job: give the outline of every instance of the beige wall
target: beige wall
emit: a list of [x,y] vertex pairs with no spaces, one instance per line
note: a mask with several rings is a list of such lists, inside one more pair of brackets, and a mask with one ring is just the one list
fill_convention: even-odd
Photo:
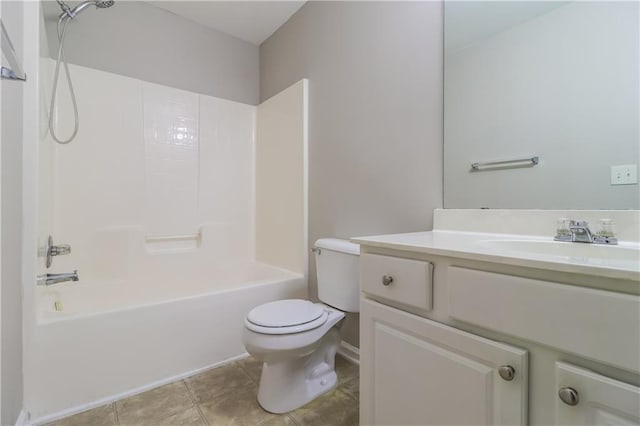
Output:
[[306,275],[308,254],[306,249],[308,229],[307,182],[307,107],[308,103],[307,80],[302,80],[259,105],[257,111],[255,174],[256,179],[255,194],[256,260],[265,263]]
[[[1,279],[1,322],[0,408],[1,414],[0,425],[14,425],[22,408],[23,385],[22,376],[22,287],[21,279],[22,256],[22,167],[23,119],[23,98],[24,82],[1,80],[1,150],[0,154],[2,174],[1,185]],[[23,3],[15,1],[3,1],[1,5],[3,21],[18,55],[19,60],[22,64],[23,40]]]
[[[159,8],[139,1],[117,1],[111,8],[100,10],[90,7],[75,19],[70,26],[65,44],[65,52],[69,62],[150,82],[255,105],[259,102],[258,47],[252,44],[220,32],[212,30]],[[47,30],[51,55],[57,57],[58,47],[56,31],[56,23],[60,10],[55,1],[44,1],[43,6],[47,20]]]
[[[304,6],[260,47],[260,76],[261,100],[266,99],[302,78],[309,78],[309,221],[309,245],[322,236],[346,238],[360,235],[427,230],[432,228],[433,209],[442,206],[442,96],[443,39],[442,4],[438,2],[312,2]],[[357,318],[351,316],[345,327],[345,340],[357,345]],[[310,261],[311,294],[315,294],[315,265]]]

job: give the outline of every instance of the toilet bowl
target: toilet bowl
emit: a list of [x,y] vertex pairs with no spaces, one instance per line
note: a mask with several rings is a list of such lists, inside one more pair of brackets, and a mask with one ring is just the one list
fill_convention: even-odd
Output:
[[[264,326],[252,324],[247,317],[245,321],[244,340],[247,352],[263,362],[262,374],[258,394],[258,401],[265,410],[274,413],[284,413],[296,409],[335,387],[337,378],[334,367],[335,354],[340,343],[339,324],[344,317],[344,313],[324,305],[296,299],[273,302],[270,304],[285,308],[299,302],[308,303],[322,310],[319,321],[310,320],[306,323],[285,325],[268,330]],[[251,329],[258,328],[260,332]],[[306,329],[303,331],[295,331],[299,329]]]
[[243,339],[247,352],[264,363],[257,398],[260,405],[267,411],[280,414],[291,411],[304,405],[336,386],[335,355],[341,342],[340,329],[345,312],[359,312],[359,273],[358,264],[359,246],[344,240],[332,239],[322,239],[317,241],[314,248],[318,273],[318,297],[329,304],[316,303],[299,299],[288,299],[263,304],[251,310],[245,319]]

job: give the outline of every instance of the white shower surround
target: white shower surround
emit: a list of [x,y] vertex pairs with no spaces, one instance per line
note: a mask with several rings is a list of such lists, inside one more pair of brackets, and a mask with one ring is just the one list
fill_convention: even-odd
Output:
[[[81,279],[119,281],[127,279],[131,268],[143,261],[144,252],[137,252],[141,238],[148,243],[143,251],[176,251],[195,248],[208,262],[250,260],[254,259],[255,137],[256,107],[149,83],[135,79],[70,64],[81,120],[77,138],[68,145],[54,145],[52,162],[53,194],[51,213],[53,220],[51,232],[57,243],[71,244],[72,255],[55,258],[52,270],[62,272],[78,269]],[[72,113],[62,91],[60,95],[62,135],[70,124]],[[184,239],[163,238],[183,235]]]
[[[307,298],[306,269],[291,271],[255,262],[255,179],[256,107],[157,85],[88,68],[70,65],[81,116],[79,136],[69,145],[54,145],[44,130],[39,151],[39,246],[52,233],[56,242],[72,245],[72,255],[54,258],[54,267],[47,271],[39,258],[38,273],[78,271],[81,281],[37,289],[28,349],[28,381],[25,403],[33,422],[48,421],[162,384],[245,354],[240,335],[245,314],[254,306],[282,298]],[[41,118],[46,108],[51,61],[43,60],[40,65]],[[306,132],[306,105],[303,114],[291,114],[305,123],[292,123]],[[71,117],[64,91],[58,96],[68,106],[60,110],[61,117]],[[294,110],[307,101],[305,88],[303,100],[290,105]],[[306,228],[299,235],[306,247]],[[62,135],[70,123],[60,122]],[[301,157],[305,177],[307,163]]]

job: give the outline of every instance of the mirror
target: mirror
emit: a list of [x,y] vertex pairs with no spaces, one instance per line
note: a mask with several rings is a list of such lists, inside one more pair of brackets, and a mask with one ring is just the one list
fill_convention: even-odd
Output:
[[640,189],[638,184],[619,184],[627,181],[636,182],[640,152],[639,65],[639,2],[593,2],[447,1],[445,5],[444,208],[599,209],[640,209]]

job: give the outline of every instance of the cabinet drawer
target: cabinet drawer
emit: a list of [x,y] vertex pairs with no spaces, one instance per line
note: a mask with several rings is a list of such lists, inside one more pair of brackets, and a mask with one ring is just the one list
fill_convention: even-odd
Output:
[[425,310],[432,310],[432,287],[433,265],[429,262],[369,254],[362,254],[361,259],[361,288],[363,292],[393,301]]
[[640,296],[631,295],[538,280],[455,267],[449,267],[447,271],[447,281],[449,292],[450,314],[453,318],[494,330],[544,344],[552,347],[635,372],[640,371]]
[[555,412],[557,425],[595,426],[600,425],[640,425],[640,388],[563,362],[556,362],[556,387],[553,391],[557,394]]

